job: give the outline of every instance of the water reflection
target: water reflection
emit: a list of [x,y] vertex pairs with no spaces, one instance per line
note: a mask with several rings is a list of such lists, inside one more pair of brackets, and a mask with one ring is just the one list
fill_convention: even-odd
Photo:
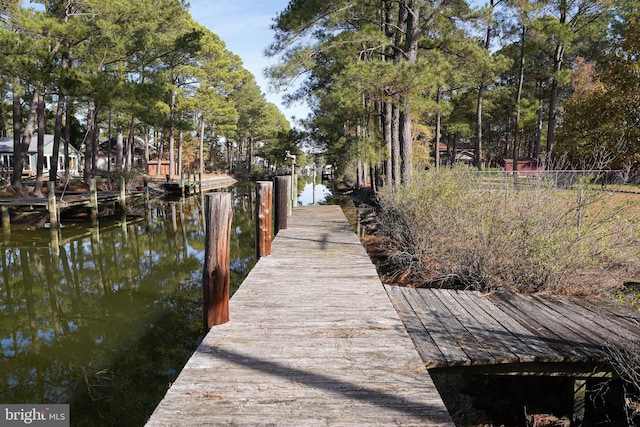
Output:
[[[99,426],[142,425],[201,339],[201,281],[204,240],[202,217],[203,198],[197,197],[185,200],[154,202],[151,211],[140,210],[139,215],[110,223],[101,220],[101,228],[65,228],[52,244],[50,231],[13,232],[8,236],[3,236],[2,273],[0,284],[0,403],[71,403],[72,426]],[[234,288],[239,285],[255,262],[255,228],[253,216],[254,186],[239,186],[233,189],[234,209],[231,243],[231,283]]]
[[306,182],[304,187],[297,200],[299,205],[305,206],[317,204],[326,204],[328,197],[332,195],[331,191],[326,185],[322,184],[315,184],[315,186],[313,182]]

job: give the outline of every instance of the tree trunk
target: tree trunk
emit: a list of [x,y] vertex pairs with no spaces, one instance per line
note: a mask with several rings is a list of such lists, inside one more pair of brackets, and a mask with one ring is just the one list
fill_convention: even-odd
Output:
[[516,96],[516,119],[514,131],[513,156],[513,171],[514,181],[517,181],[518,161],[518,152],[520,137],[521,100],[524,80],[525,56],[525,45],[527,29],[526,25],[523,22],[522,27],[521,42],[518,86]]
[[[62,124],[64,113],[65,101],[64,92],[64,88],[61,86],[58,93],[54,127],[54,134],[52,152],[52,158],[49,175],[49,181],[53,182],[55,187],[57,180],[59,162],[60,142],[62,135]],[[65,53],[62,57],[62,67],[64,70],[68,69],[70,64],[69,55]]]
[[[65,178],[65,182],[68,181],[70,172],[70,154],[69,150],[71,130],[71,126],[72,106],[70,102],[68,102],[68,98],[66,98],[65,124],[64,131],[64,160]],[[80,167],[79,163],[75,165],[78,169]],[[80,158],[75,161],[79,162]]]
[[[21,136],[22,114],[20,98],[20,94],[15,86],[14,88],[13,93],[13,173],[12,171],[11,185],[16,194],[21,195],[23,190],[21,181],[22,171],[24,167],[24,158],[22,154]],[[16,85],[20,82],[16,81]]]
[[548,118],[547,141],[547,155],[549,156],[552,152],[555,140],[556,114],[557,109],[558,87],[558,74],[561,68],[563,60],[564,48],[563,44],[558,44],[555,49],[554,62],[554,74],[552,80],[549,107]]
[[57,104],[54,127],[54,134],[52,152],[52,158],[49,173],[49,181],[53,182],[55,187],[57,180],[59,160],[60,142],[62,135],[62,125],[65,103],[63,94],[58,94]]
[[45,128],[45,102],[43,94],[38,94],[37,117],[38,128],[37,145],[36,181],[34,189],[34,196],[39,197],[43,197],[42,188],[43,188],[44,172],[44,165],[45,157],[44,150]]
[[[474,159],[474,165],[478,170],[482,170],[482,149],[483,145],[482,124],[482,105],[484,92],[486,88],[485,77],[483,74],[478,93],[476,115],[476,137]],[[489,1],[490,15],[487,24],[487,29],[484,43],[484,47],[487,52],[489,52],[491,37],[491,32],[493,24],[493,16],[494,0]]]
[[92,159],[94,155],[93,150],[93,145],[92,141],[93,137],[93,127],[95,123],[94,117],[96,113],[96,106],[94,100],[90,100],[89,103],[87,113],[87,136],[85,139],[85,147],[84,170],[83,177],[85,181],[89,180],[93,174],[93,170],[92,166],[93,164]]
[[204,138],[205,124],[204,117],[201,116],[200,120],[200,124],[199,147],[199,170],[201,174],[204,174]]
[[97,103],[93,117],[92,131],[90,135],[91,137],[92,151],[91,166],[91,170],[92,176],[95,175],[95,171],[97,170],[97,158],[99,143],[99,132],[100,130],[98,124],[99,109],[99,105]]
[[[116,137],[116,157],[115,161],[116,171],[120,173],[123,169],[123,163],[124,141],[124,137],[121,129],[118,129]],[[108,156],[110,157],[110,152]],[[110,159],[108,160],[110,163]]]
[[392,141],[391,153],[392,161],[392,184],[395,188],[400,182],[400,134],[400,111],[398,105],[394,103],[392,106],[392,125],[391,123]]
[[176,99],[177,95],[175,90],[172,90],[171,96],[170,115],[169,140],[169,175],[173,176],[175,169],[175,123],[174,125]]
[[177,168],[178,168],[177,172],[178,176],[182,176],[183,166],[183,150],[184,136],[184,132],[181,128],[178,133],[178,151],[177,149],[178,155]]
[[438,109],[436,115],[435,140],[435,151],[434,155],[435,159],[435,166],[437,172],[440,167],[441,160],[440,159],[440,149],[439,151],[441,140],[441,115],[440,107],[442,95],[442,89],[439,85],[437,89],[436,100]]
[[384,140],[386,149],[385,168],[384,167],[385,184],[392,188],[393,184],[393,177],[392,140],[392,104],[389,102],[384,102],[383,107],[384,112],[382,116]]
[[128,141],[127,145],[126,167],[126,171],[130,172],[132,170],[134,158],[133,158],[135,143],[135,134],[134,136],[135,128],[135,117],[136,116],[132,115],[129,126]]
[[[409,99],[409,94],[406,93],[401,96],[400,104],[401,112],[400,116],[401,128],[401,142],[402,174],[401,179],[403,184],[407,184],[410,180],[413,172],[412,155],[413,142],[412,135],[412,114]],[[418,5],[416,0],[408,0],[406,3],[406,25],[404,55],[405,60],[413,64],[417,63],[418,46],[422,31],[420,27],[420,15]]]
[[411,130],[412,118],[410,110],[408,98],[406,96],[402,96],[400,115],[400,154],[402,167],[401,168],[401,183],[406,184],[410,182],[413,171],[412,158],[412,134]]
[[[33,134],[35,131],[37,120],[38,102],[39,96],[39,92],[35,90],[33,97],[30,110],[28,115],[27,120],[22,138],[22,141],[20,145],[20,155],[18,156],[22,158],[22,164],[24,165],[26,161],[27,156],[29,147],[31,143]],[[19,194],[24,194],[21,187],[19,192],[16,188],[16,192]],[[20,168],[20,175],[22,171]],[[16,157],[14,153],[14,159]]]

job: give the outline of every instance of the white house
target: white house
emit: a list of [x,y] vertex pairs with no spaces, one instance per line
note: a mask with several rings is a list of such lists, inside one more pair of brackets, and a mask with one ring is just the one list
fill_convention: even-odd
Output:
[[[13,164],[13,136],[0,138],[0,162],[3,168],[10,168]],[[28,150],[27,161],[23,168],[24,174],[35,175],[37,163],[37,133],[34,133]],[[52,160],[53,142],[54,136],[49,134],[45,134],[44,143],[44,174],[48,173]],[[70,160],[69,158],[69,171],[71,175],[78,175],[81,170],[81,155],[78,150],[69,145]],[[58,164],[58,172],[64,172],[64,144],[61,140]]]

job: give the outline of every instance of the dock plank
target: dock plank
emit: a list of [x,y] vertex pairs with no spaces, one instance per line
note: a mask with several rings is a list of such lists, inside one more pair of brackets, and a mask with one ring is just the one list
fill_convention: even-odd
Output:
[[452,314],[477,342],[476,351],[473,353],[475,358],[472,363],[478,365],[514,362],[518,360],[508,347],[503,345],[504,340],[495,339],[494,335],[488,331],[487,324],[480,322],[470,314],[466,307],[459,302],[455,294],[450,293],[445,290],[431,289],[417,289],[423,298],[437,299]]
[[436,295],[447,295],[449,300],[458,304],[460,308],[464,310],[468,313],[467,320],[469,330],[477,330],[477,335],[481,337],[484,345],[493,347],[495,353],[502,355],[499,359],[501,363],[530,362],[535,360],[530,347],[523,344],[516,336],[513,332],[506,328],[479,306],[465,291],[439,290]]
[[456,295],[467,308],[477,314],[478,320],[492,329],[496,334],[496,339],[503,340],[510,347],[511,351],[517,355],[520,362],[561,362],[565,360],[564,356],[550,347],[535,334],[525,328],[511,317],[506,315],[503,311],[488,299],[486,295],[476,291],[457,291]]
[[556,328],[554,323],[546,321],[543,315],[530,306],[512,298],[513,294],[509,293],[496,292],[489,295],[489,298],[503,311],[508,315],[514,318],[514,320],[544,341],[547,345],[559,353],[565,355],[565,361],[582,361],[589,358],[589,355],[575,348],[563,338],[562,333],[564,329]]
[[453,426],[452,421],[420,357],[378,277],[374,267],[338,206],[295,208],[287,227],[273,240],[271,256],[260,259],[230,301],[230,322],[214,327],[206,336],[152,415],[147,426],[177,425],[276,425],[280,426],[359,425]]

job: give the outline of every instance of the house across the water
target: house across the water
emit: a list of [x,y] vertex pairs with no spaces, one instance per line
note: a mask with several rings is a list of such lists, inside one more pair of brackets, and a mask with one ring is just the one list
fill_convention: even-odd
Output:
[[[0,163],[3,170],[7,170],[11,168],[13,164],[13,136],[0,138]],[[37,160],[37,133],[34,133],[28,150],[26,162],[23,169],[23,174],[32,176],[36,174]],[[45,134],[44,143],[44,173],[47,175],[52,164],[53,146],[54,135]],[[69,171],[71,175],[78,175],[81,171],[81,154],[76,148],[70,145],[69,150],[70,155],[69,162]],[[64,173],[64,143],[61,139],[58,160],[58,173]]]

